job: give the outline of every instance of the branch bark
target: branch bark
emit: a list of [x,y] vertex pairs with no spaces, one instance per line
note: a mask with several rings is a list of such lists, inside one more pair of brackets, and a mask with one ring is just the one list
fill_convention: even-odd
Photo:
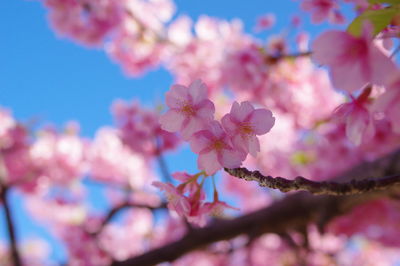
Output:
[[266,187],[274,189],[278,189],[282,192],[285,192],[303,190],[316,195],[348,195],[364,193],[377,190],[383,190],[400,184],[400,174],[389,176],[373,178],[370,178],[359,180],[352,179],[351,181],[342,183],[330,181],[324,181],[320,182],[307,179],[301,176],[297,176],[294,180],[291,180],[280,177],[264,176],[258,171],[251,171],[245,168],[239,168],[231,169],[225,168],[225,171],[231,175],[247,181],[257,181],[261,187]]
[[21,266],[22,264],[19,252],[18,252],[16,236],[15,229],[12,217],[10,206],[8,199],[9,189],[8,187],[2,187],[2,191],[0,193],[1,200],[3,204],[6,219],[7,231],[10,243],[10,248],[11,258],[13,262],[14,266]]
[[[176,241],[159,248],[154,249],[136,257],[120,262],[114,262],[111,266],[152,265],[166,261],[172,261],[193,250],[201,248],[218,241],[233,238],[239,235],[261,235],[265,233],[283,233],[305,227],[310,223],[314,223],[323,226],[335,217],[350,211],[353,207],[374,199],[390,196],[391,194],[400,192],[400,185],[395,185],[384,190],[378,190],[367,193],[358,194],[346,196],[339,196],[323,195],[317,196],[302,192],[289,195],[267,207],[252,213],[230,220],[217,221],[203,228],[195,228],[180,239]],[[378,160],[368,163],[364,163],[336,178],[335,181],[339,182],[349,180],[359,180],[367,178],[388,176],[400,173],[400,150]]]

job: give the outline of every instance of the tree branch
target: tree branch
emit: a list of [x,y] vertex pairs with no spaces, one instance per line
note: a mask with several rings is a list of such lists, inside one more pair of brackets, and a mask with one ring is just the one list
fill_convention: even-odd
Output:
[[17,243],[14,224],[13,221],[9,203],[8,198],[8,196],[9,188],[4,186],[1,188],[2,190],[0,193],[1,200],[3,204],[6,218],[7,231],[10,243],[11,254],[11,258],[13,262],[14,266],[21,266],[22,264],[19,252],[18,253]]
[[[267,207],[252,213],[230,220],[219,220],[203,228],[195,228],[180,239],[176,241],[159,248],[154,249],[136,257],[120,262],[114,262],[111,266],[152,265],[166,261],[172,261],[193,250],[201,248],[218,241],[233,238],[240,235],[261,235],[265,233],[276,233],[280,234],[306,227],[308,224],[313,223],[323,226],[335,217],[343,214],[349,211],[354,207],[371,200],[389,196],[393,193],[399,193],[400,189],[400,185],[396,185],[385,190],[378,190],[367,193],[358,194],[347,196],[339,196],[323,195],[317,196],[302,192],[289,195]],[[338,182],[352,179],[358,180],[373,176],[387,176],[396,174],[400,172],[400,150],[396,152],[370,163],[363,163],[342,175],[335,178]]]
[[163,202],[158,206],[152,206],[144,204],[141,204],[129,202],[124,202],[120,204],[115,206],[111,209],[109,211],[106,215],[101,225],[97,231],[92,234],[94,235],[98,235],[103,229],[113,218],[117,213],[125,209],[130,208],[146,208],[150,210],[154,210],[166,208],[167,203]]
[[261,187],[266,187],[274,189],[278,189],[282,192],[285,192],[303,190],[316,195],[350,195],[369,192],[371,191],[388,189],[393,186],[400,184],[400,174],[389,176],[359,180],[353,180],[344,183],[325,181],[320,182],[307,179],[301,176],[297,176],[294,180],[291,180],[280,177],[264,176],[258,171],[251,171],[245,168],[239,168],[231,169],[225,168],[225,171],[231,175],[248,181],[257,181]]

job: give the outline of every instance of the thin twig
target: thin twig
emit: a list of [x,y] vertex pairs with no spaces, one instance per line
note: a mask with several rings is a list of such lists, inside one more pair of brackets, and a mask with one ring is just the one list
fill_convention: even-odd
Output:
[[9,237],[11,252],[11,256],[14,266],[20,266],[22,265],[20,255],[18,251],[17,244],[15,229],[12,217],[9,201],[8,202],[9,188],[7,187],[1,187],[2,191],[0,192],[1,200],[3,203],[6,219],[8,237]]
[[309,192],[316,195],[350,195],[364,193],[377,190],[382,190],[400,184],[400,174],[389,176],[359,180],[353,180],[341,183],[324,181],[320,182],[307,179],[301,176],[296,177],[294,180],[291,180],[280,177],[264,176],[258,171],[251,171],[245,168],[239,168],[231,169],[225,168],[225,171],[231,175],[248,181],[257,181],[261,187],[266,187],[280,190],[282,192],[297,191],[301,190]]
[[159,167],[165,182],[169,182],[172,183],[172,181],[169,169],[162,152],[160,148],[160,142],[158,138],[156,140],[156,152],[157,152],[156,156]]

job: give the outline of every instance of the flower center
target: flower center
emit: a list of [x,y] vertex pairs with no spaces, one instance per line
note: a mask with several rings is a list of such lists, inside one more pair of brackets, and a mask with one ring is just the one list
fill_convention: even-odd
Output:
[[190,116],[195,114],[195,110],[194,110],[193,106],[187,103],[184,103],[181,109],[181,112],[186,113],[184,114],[190,115]]
[[218,150],[220,150],[224,148],[225,146],[224,142],[220,140],[216,140],[213,144],[213,146],[212,144],[213,149]]
[[243,135],[249,135],[253,133],[253,131],[252,127],[250,123],[244,123],[240,126],[240,130]]

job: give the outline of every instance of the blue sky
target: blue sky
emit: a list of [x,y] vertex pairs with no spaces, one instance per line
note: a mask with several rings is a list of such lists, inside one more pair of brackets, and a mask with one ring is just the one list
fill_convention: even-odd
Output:
[[[117,98],[130,99],[135,97],[140,99],[149,105],[156,99],[160,100],[172,82],[170,75],[164,70],[153,71],[138,79],[126,77],[122,72],[119,66],[109,60],[103,51],[96,49],[90,49],[74,43],[70,40],[58,38],[47,22],[46,11],[39,1],[13,0],[2,0],[0,6],[2,13],[2,23],[0,23],[1,41],[0,60],[0,105],[11,108],[17,117],[24,120],[32,118],[38,119],[43,122],[50,122],[60,125],[70,120],[76,120],[81,123],[84,136],[91,136],[99,126],[112,123],[109,108],[112,101]],[[273,29],[280,29],[289,23],[291,16],[297,12],[298,3],[294,1],[187,1],[181,0],[176,2],[178,9],[178,14],[187,14],[194,18],[202,14],[206,14],[228,19],[237,18],[243,19],[248,32],[254,25],[256,17],[264,13],[271,12],[276,13],[278,17],[278,25]]]
[[[131,78],[124,75],[120,67],[111,61],[102,50],[86,48],[71,41],[57,37],[47,22],[46,11],[39,1],[17,0],[1,0],[0,4],[1,16],[0,31],[1,35],[0,50],[0,106],[10,108],[17,118],[23,121],[34,119],[43,123],[51,123],[60,127],[68,121],[73,120],[80,122],[83,136],[92,136],[99,127],[112,124],[112,118],[109,111],[112,101],[117,98],[127,99],[138,98],[147,105],[162,101],[164,94],[172,83],[172,77],[163,69],[151,72],[140,78]],[[277,25],[269,33],[276,32],[288,25],[292,16],[301,13],[298,7],[298,2],[289,0],[273,1],[258,0],[250,1],[205,0],[199,1],[176,0],[177,14],[186,14],[195,19],[202,14],[228,19],[239,18],[244,21],[246,31],[250,32],[254,25],[257,16],[267,13],[275,13],[277,17]],[[51,257],[59,259],[64,256],[62,251],[43,228],[30,222],[23,210],[19,197],[14,195],[14,207],[19,237],[33,236],[37,235],[49,240],[55,247]],[[169,163],[180,162],[170,166],[174,170],[195,169],[195,157],[186,150],[184,160],[182,155],[171,155],[168,159]],[[92,190],[92,201],[96,203],[103,202],[97,190]],[[0,216],[0,235],[4,236],[4,222]],[[304,19],[305,28],[309,28],[309,16]],[[312,27],[313,35],[324,27]]]

